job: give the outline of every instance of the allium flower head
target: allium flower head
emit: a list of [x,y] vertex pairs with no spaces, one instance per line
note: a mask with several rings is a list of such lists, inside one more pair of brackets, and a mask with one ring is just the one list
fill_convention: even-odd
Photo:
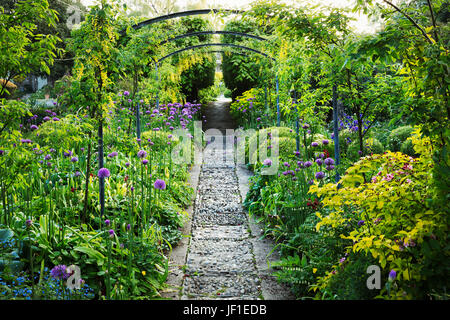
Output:
[[110,171],[106,168],[102,168],[100,169],[99,169],[98,173],[98,177],[101,178],[106,178],[110,176]]
[[112,158],[118,155],[118,153],[114,151],[115,152],[113,152],[109,154],[108,155],[109,158]]
[[31,130],[35,130],[39,128],[35,125],[31,125],[30,128]]
[[335,162],[334,161],[332,158],[326,158],[324,161],[325,165],[330,166],[330,165],[334,165]]
[[110,238],[113,238],[115,234],[114,230],[111,229],[108,231]]
[[318,147],[319,144],[316,142],[312,142],[311,145],[313,147]]
[[76,163],[74,162],[78,162],[78,158],[76,157],[72,157],[71,160],[71,162]]
[[272,164],[272,160],[268,159],[266,159],[263,161],[263,165],[267,166],[271,166]]
[[320,166],[322,166],[323,162],[323,160],[319,158],[314,161]]
[[324,145],[328,145],[329,144],[329,140],[325,139],[322,141],[323,146]]
[[147,159],[143,159],[142,162],[143,166],[144,165],[148,164],[149,161]]
[[147,156],[147,152],[144,150],[140,150],[138,153],[138,157],[141,158],[145,158]]
[[52,277],[55,279],[63,280],[68,278],[69,276],[70,275],[66,273],[66,266],[64,265],[58,265],[51,269],[50,273],[51,277]]
[[162,190],[166,188],[166,184],[164,180],[158,179],[157,179],[154,184],[154,188],[160,190]]
[[311,166],[312,166],[312,162],[310,161],[306,161],[304,164],[305,167],[307,168]]
[[392,269],[389,274],[389,281],[393,281],[396,277],[396,271]]
[[320,171],[315,174],[316,179],[320,180],[324,178],[325,176],[326,175],[322,172]]

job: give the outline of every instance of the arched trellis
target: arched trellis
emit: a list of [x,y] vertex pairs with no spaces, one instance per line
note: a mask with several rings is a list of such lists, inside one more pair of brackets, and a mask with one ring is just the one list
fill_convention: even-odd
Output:
[[[166,15],[160,16],[143,21],[132,26],[131,27],[135,30],[139,29],[145,26],[164,21],[180,17],[196,15],[201,15],[213,13],[228,13],[237,14],[245,12],[240,10],[220,9],[199,9],[197,10],[192,10],[179,12]],[[119,32],[121,36],[126,35],[126,28]]]
[[[152,60],[155,66],[156,74],[156,78],[158,82],[159,80],[158,65],[163,61],[168,58],[172,56],[188,50],[192,50],[200,48],[212,46],[231,47],[237,48],[253,52],[254,53],[259,54],[273,61],[277,60],[258,50],[250,48],[245,46],[229,43],[208,43],[206,44],[202,44],[186,47],[172,52],[163,57],[156,61],[153,57]],[[276,84],[276,96],[277,118],[277,126],[280,126],[280,117],[279,94],[279,88],[278,75],[277,72],[275,76]],[[157,107],[159,107],[159,98],[157,94],[156,101]]]

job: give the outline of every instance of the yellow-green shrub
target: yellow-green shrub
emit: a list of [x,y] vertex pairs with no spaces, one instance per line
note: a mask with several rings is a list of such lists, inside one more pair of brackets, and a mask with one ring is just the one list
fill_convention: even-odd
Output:
[[[361,252],[370,253],[378,262],[386,279],[390,270],[396,270],[395,284],[390,285],[390,292],[385,287],[379,294],[385,298],[426,298],[436,287],[448,285],[448,263],[449,255],[447,243],[448,237],[448,209],[434,205],[428,200],[435,197],[436,191],[433,185],[432,161],[433,145],[429,138],[420,138],[418,129],[412,139],[415,151],[421,156],[415,159],[402,153],[389,152],[365,157],[350,167],[340,181],[341,186],[339,190],[336,184],[327,184],[320,188],[317,183],[311,187],[309,192],[321,197],[325,209],[322,214],[317,213],[321,221],[315,226],[318,232],[331,232],[359,220],[364,220],[364,224],[346,233],[340,234],[341,238],[351,240],[346,252]],[[329,281],[340,270],[337,265],[324,276],[311,288],[321,291],[326,291]],[[364,181],[364,174],[368,181]],[[350,213],[347,208],[352,208]]]

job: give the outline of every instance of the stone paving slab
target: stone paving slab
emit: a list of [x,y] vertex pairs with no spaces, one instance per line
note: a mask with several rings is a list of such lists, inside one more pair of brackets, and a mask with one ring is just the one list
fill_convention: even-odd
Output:
[[245,213],[241,212],[235,213],[234,214],[212,213],[206,210],[204,211],[200,211],[196,212],[194,218],[193,225],[197,227],[201,226],[220,225],[224,226],[225,225],[235,226],[236,225],[242,225],[246,223],[246,217]]
[[195,239],[191,245],[187,262],[187,273],[191,274],[196,273],[226,273],[247,271],[250,272],[256,270],[253,262],[252,247],[251,243],[247,240],[213,239]]
[[225,276],[205,276],[207,275],[185,277],[184,294],[188,299],[197,298],[200,296],[211,299],[245,297],[256,299],[258,298],[260,290],[260,281],[258,275],[255,273],[241,273],[237,275]]
[[231,226],[228,225],[224,226],[212,225],[214,226],[210,226],[199,228],[194,228],[192,232],[192,238],[199,239],[221,239],[228,240],[226,239],[238,240],[247,239],[250,235],[245,225]]

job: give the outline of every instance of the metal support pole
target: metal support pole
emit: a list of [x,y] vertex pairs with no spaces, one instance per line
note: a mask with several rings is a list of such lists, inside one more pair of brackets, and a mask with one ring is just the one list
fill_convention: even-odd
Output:
[[[103,120],[99,120],[98,135],[98,155],[99,169],[103,168],[104,166],[103,142]],[[100,217],[101,225],[103,225],[102,223],[104,214],[105,204],[105,182],[103,177],[99,177],[99,189],[100,211]]]
[[339,122],[338,117],[338,113],[337,92],[337,86],[333,84],[333,98],[332,102],[333,106],[333,116],[334,142],[335,159],[336,169],[336,182],[338,182],[340,178],[339,174],[337,170],[340,163],[339,139],[338,122]]
[[136,111],[136,132],[139,146],[141,146],[140,137],[141,139],[141,134],[140,117],[140,106],[138,101]]
[[297,98],[295,98],[296,106],[296,149],[297,153],[299,153],[300,145],[299,128],[299,108]]
[[277,116],[277,125],[279,128],[280,124],[280,115],[279,98],[279,85],[278,76],[276,73],[276,98]]

